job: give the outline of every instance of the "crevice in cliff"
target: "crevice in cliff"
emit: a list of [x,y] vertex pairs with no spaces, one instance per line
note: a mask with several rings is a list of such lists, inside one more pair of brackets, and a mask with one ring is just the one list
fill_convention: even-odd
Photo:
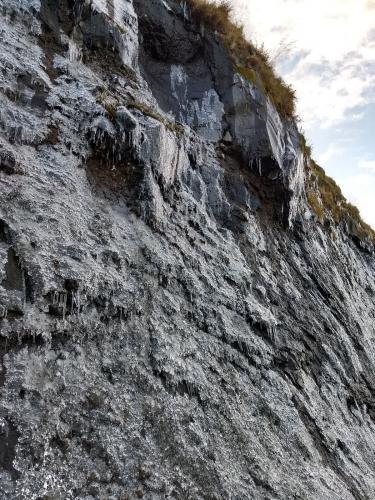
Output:
[[[251,211],[258,213],[259,219],[264,221],[265,226],[270,226],[273,221],[281,222],[286,229],[288,227],[289,207],[292,194],[287,191],[279,178],[273,179],[272,173],[275,160],[271,158],[254,161],[254,166],[248,166],[244,160],[243,153],[238,146],[232,146],[222,145],[221,148],[224,154],[224,158],[220,162],[224,171],[225,181],[223,184],[225,194],[233,207],[238,203],[238,189],[235,190],[236,186],[244,186],[247,191],[248,197],[251,201],[251,206],[247,206],[242,202],[242,209],[244,213]],[[239,233],[243,232],[243,222],[247,222],[246,216],[242,222],[236,221],[232,218],[233,224],[227,227]],[[260,175],[257,165],[260,161],[262,165],[262,174]]]
[[189,398],[196,398],[199,404],[202,405],[203,403],[200,392],[199,387],[194,383],[190,381],[184,380],[178,380],[173,377],[166,372],[162,370],[154,369],[153,372],[154,376],[158,378],[162,383],[164,387],[167,391],[173,395],[177,394],[181,396],[188,395]]
[[23,293],[25,292],[25,282],[23,269],[19,258],[16,253],[11,246],[8,250],[8,257],[7,262],[5,268],[5,278],[1,284],[6,290],[14,290],[19,291]]
[[[7,259],[5,267],[5,277],[1,283],[2,287],[9,292],[13,292],[19,295],[23,302],[33,302],[34,300],[33,285],[32,280],[27,270],[13,247],[9,246],[7,253]],[[14,307],[11,306],[7,308],[6,313],[0,316],[0,320],[5,317],[9,319],[22,315],[23,312],[19,305]],[[7,235],[5,235],[6,241],[11,241]]]
[[[63,52],[59,36],[59,26],[49,20],[50,14],[50,10],[52,6],[48,4],[48,0],[43,0],[41,7],[41,24],[42,32],[38,39],[39,45],[42,50],[44,55],[43,62],[46,72],[53,83],[60,76],[54,66],[54,58],[56,54],[62,54]],[[53,10],[56,11],[55,7]]]
[[13,240],[12,236],[12,232],[9,225],[4,221],[5,220],[0,219],[0,242],[4,243],[7,245],[11,245]]
[[10,420],[4,419],[5,426],[0,428],[0,468],[6,471],[10,474],[13,481],[15,481],[19,478],[20,474],[13,466],[13,462],[16,456],[16,451],[15,451],[20,435],[17,429],[14,425]]
[[[93,150],[86,163],[86,175],[94,193],[116,202],[125,202],[129,209],[133,210],[137,215],[142,216],[142,211],[141,201],[142,195],[142,187],[145,176],[145,165],[140,161],[135,159],[133,154],[130,151],[120,152],[120,146],[116,146],[115,142],[109,143],[104,141],[103,144],[97,143],[93,145]],[[110,156],[113,151],[113,158]]]

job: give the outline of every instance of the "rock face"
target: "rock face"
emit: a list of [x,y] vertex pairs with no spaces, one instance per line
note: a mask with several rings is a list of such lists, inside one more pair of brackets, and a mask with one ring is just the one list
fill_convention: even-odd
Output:
[[192,21],[186,3],[169,0],[0,0],[0,361],[0,499],[8,499],[331,499],[372,499],[375,491],[375,306],[375,268],[372,250],[361,251],[341,228],[322,228],[309,212],[304,195],[304,170],[297,125],[280,117],[269,100],[253,84],[237,74],[218,35]]

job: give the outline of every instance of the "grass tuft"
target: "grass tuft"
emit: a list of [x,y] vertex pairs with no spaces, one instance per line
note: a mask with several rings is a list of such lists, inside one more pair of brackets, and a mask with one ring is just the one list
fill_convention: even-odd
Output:
[[178,136],[183,133],[183,127],[180,125],[169,120],[157,112],[152,108],[146,104],[134,101],[131,101],[126,104],[129,109],[135,109],[139,111],[143,114],[152,118],[160,122],[170,131]]
[[196,22],[205,25],[220,34],[231,56],[236,71],[248,80],[258,85],[262,91],[264,91],[271,100],[279,112],[284,116],[291,118],[296,118],[296,99],[295,92],[291,86],[285,83],[283,79],[276,74],[269,57],[268,53],[261,47],[257,47],[245,38],[243,26],[235,24],[231,19],[232,8],[228,1],[224,1],[219,4],[214,3],[212,0],[189,0],[192,15]]
[[252,83],[257,84],[258,82],[258,78],[256,73],[254,70],[247,67],[240,66],[236,66],[235,68],[237,73],[241,75],[244,78]]
[[117,113],[117,109],[119,105],[119,101],[115,95],[107,89],[101,88],[99,92],[97,93],[96,98],[97,103],[101,104],[105,109],[111,120],[114,121],[116,118]]
[[307,172],[307,182],[306,189],[308,202],[320,221],[323,222],[326,216],[331,217],[337,224],[342,223],[347,223],[355,235],[362,240],[369,240],[375,244],[375,231],[367,224],[363,220],[358,209],[347,201],[337,183],[325,173],[324,169],[317,165],[313,160],[309,160],[306,164]]
[[[130,101],[124,102],[128,109],[135,109],[139,111],[143,114],[156,120],[163,124],[166,128],[177,136],[181,136],[184,130],[182,125],[171,121],[166,118],[149,106],[143,103],[132,100]],[[104,107],[108,115],[113,122],[116,120],[117,114],[117,110],[120,105],[120,101],[112,92],[102,87],[96,96],[96,101]]]
[[312,147],[308,142],[306,138],[303,134],[300,134],[300,148],[302,153],[304,157],[305,163],[309,161],[312,155]]

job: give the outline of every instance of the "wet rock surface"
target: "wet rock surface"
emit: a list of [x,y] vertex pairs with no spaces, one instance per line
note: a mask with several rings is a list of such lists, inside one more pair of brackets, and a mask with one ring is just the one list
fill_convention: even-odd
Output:
[[303,164],[296,124],[284,120],[255,86],[234,72],[227,54],[218,37],[191,21],[186,4],[168,0],[50,1],[0,0],[0,394],[0,498],[25,499],[244,498],[265,499],[372,499],[375,488],[375,385],[374,381],[375,275],[373,248],[360,249],[342,229],[317,225],[305,202]]

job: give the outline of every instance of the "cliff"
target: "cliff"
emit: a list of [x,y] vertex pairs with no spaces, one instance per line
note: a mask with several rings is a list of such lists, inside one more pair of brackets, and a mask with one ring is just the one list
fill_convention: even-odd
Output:
[[261,75],[239,68],[221,34],[192,14],[190,3],[173,0],[0,0],[0,427],[0,498],[9,499],[320,499],[372,499],[375,488],[375,379],[375,273],[373,244],[367,237],[359,238],[355,223],[316,216],[310,199],[314,189],[305,148],[293,116],[283,111],[261,83]]

